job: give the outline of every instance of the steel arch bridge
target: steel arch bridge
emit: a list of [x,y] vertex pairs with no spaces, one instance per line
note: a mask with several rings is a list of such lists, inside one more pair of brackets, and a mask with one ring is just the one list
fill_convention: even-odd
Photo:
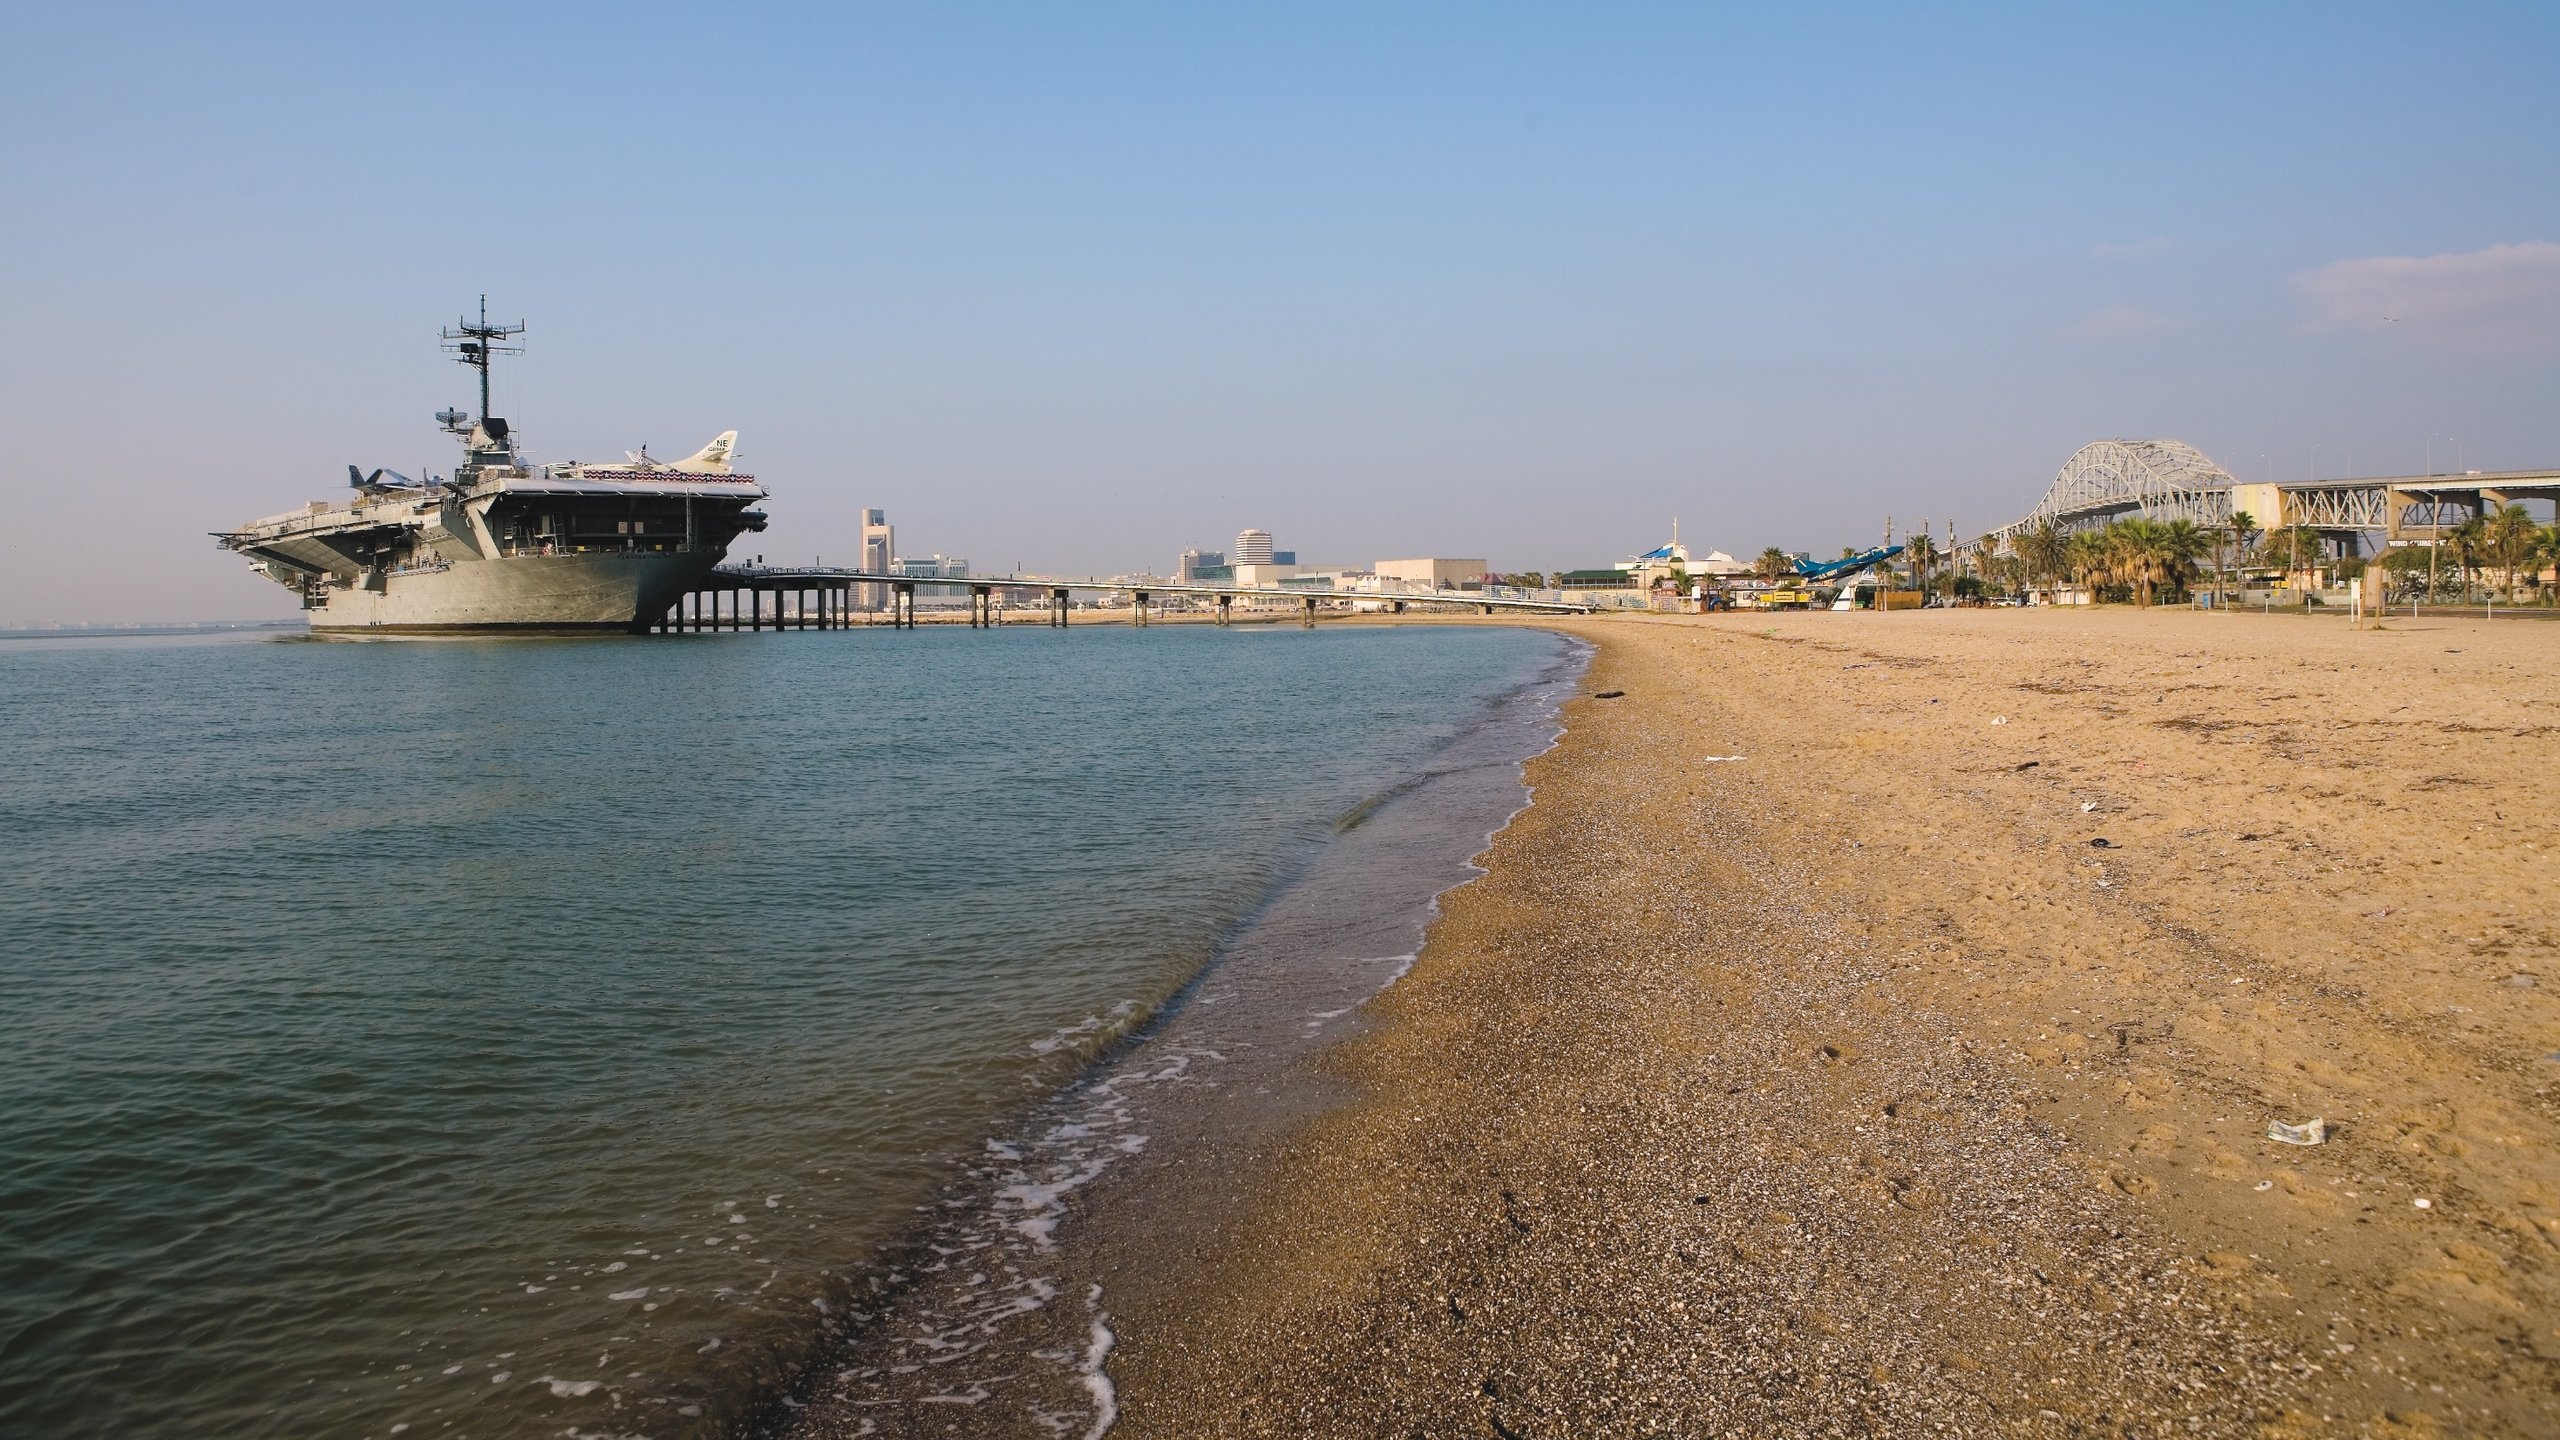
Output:
[[2160,521],[2188,520],[2205,527],[2225,526],[2237,510],[2248,510],[2261,529],[2305,526],[2351,554],[2367,535],[2386,545],[2437,539],[2446,529],[2501,505],[2528,500],[2560,501],[2560,468],[2326,480],[2240,482],[2190,445],[2174,439],[2113,440],[2088,443],[2070,457],[2033,510],[2016,521],[1957,546],[1960,553],[1987,554],[2010,550],[2014,536],[2050,522],[2061,533],[2100,528],[2116,518],[2134,514]]
[[2049,523],[2063,532],[2097,528],[2130,513],[2161,521],[2184,519],[2203,526],[2224,524],[2231,516],[2234,478],[2193,447],[2175,439],[2111,440],[2086,444],[2064,464],[2038,505],[2022,519],[1990,533],[1980,542],[1996,550],[2015,534]]

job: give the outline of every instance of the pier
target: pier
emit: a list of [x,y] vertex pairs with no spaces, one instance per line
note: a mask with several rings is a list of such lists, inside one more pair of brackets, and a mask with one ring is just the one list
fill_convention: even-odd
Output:
[[[884,624],[905,630],[917,625],[915,597],[919,585],[968,591],[967,622],[971,628],[993,628],[1005,623],[1006,597],[1022,597],[1027,608],[1036,601],[1047,627],[1066,628],[1075,592],[1130,596],[1129,622],[1140,627],[1150,623],[1156,602],[1165,597],[1207,598],[1213,602],[1212,624],[1232,625],[1237,600],[1285,602],[1303,624],[1313,625],[1324,602],[1366,603],[1387,614],[1403,614],[1409,606],[1494,613],[1587,614],[1597,608],[1587,602],[1531,599],[1452,591],[1399,594],[1349,590],[1011,576],[919,577],[832,567],[723,566],[710,572],[646,629],[651,633],[831,629]],[[857,609],[856,586],[884,589],[890,602],[885,610]]]

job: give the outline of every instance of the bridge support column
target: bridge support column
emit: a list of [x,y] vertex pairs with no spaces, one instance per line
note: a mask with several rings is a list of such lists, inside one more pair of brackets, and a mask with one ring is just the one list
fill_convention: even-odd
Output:
[[1302,628],[1312,628],[1316,622],[1317,602],[1314,596],[1303,597],[1302,604]]
[[915,585],[911,582],[901,582],[893,585],[891,597],[891,621],[893,628],[911,629],[915,626],[914,605]]
[[1215,597],[1215,608],[1216,624],[1222,627],[1229,626],[1232,622],[1232,603],[1234,598],[1231,594],[1221,593]]
[[1490,604],[1485,604],[1480,607],[1482,615],[1490,617],[1494,612],[1494,607]]
[[1053,628],[1067,628],[1069,623],[1069,591],[1062,588],[1053,588],[1048,592],[1049,622]]
[[1142,590],[1133,592],[1133,626],[1142,627],[1148,624],[1148,613],[1150,598],[1150,593]]

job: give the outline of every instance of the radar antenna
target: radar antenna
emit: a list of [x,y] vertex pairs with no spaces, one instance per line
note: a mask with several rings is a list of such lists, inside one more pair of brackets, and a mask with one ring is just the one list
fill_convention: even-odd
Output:
[[480,298],[479,318],[476,323],[467,317],[440,333],[444,349],[455,352],[459,363],[475,368],[478,373],[480,393],[479,419],[485,427],[490,413],[489,368],[492,355],[524,353],[522,345],[508,343],[526,329],[521,321],[513,325],[494,325],[487,319],[485,292]]

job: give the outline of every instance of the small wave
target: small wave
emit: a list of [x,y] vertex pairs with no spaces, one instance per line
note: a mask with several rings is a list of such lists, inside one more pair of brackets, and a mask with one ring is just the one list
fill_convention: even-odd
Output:
[[1100,1440],[1115,1425],[1117,1416],[1116,1389],[1105,1368],[1117,1338],[1108,1323],[1108,1314],[1100,1309],[1102,1286],[1096,1282],[1089,1287],[1087,1299],[1094,1311],[1088,1347],[1079,1367],[1079,1378],[1093,1402],[1095,1411],[1093,1424],[1086,1434],[1086,1440]]
[[1072,1046],[1087,1048],[1079,1042],[1115,1039],[1132,1028],[1141,1017],[1139,1001],[1124,998],[1106,1014],[1089,1016],[1073,1025],[1065,1026],[1029,1044],[1032,1053],[1045,1056]]
[[561,1380],[546,1375],[531,1383],[548,1385],[551,1394],[557,1398],[583,1398],[601,1388],[602,1381],[593,1379],[575,1381]]

